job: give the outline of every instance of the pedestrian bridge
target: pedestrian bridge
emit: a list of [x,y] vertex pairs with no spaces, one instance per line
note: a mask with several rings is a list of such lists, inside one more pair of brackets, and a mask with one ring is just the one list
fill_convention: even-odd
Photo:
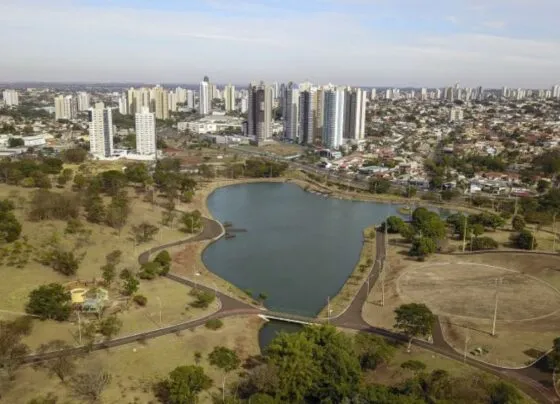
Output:
[[273,320],[291,323],[307,325],[314,324],[324,324],[328,323],[327,318],[317,318],[304,316],[293,314],[278,312],[265,311],[258,316],[266,320]]

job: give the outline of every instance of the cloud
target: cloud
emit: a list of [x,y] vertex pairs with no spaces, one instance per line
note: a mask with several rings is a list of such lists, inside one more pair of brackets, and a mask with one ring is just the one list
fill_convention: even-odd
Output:
[[[207,73],[218,82],[243,83],[259,79],[284,81],[309,79],[313,81],[357,85],[402,85],[441,86],[458,81],[467,85],[502,86],[548,86],[554,83],[560,70],[560,36],[541,32],[540,20],[528,27],[518,24],[532,24],[524,15],[530,6],[520,0],[496,0],[491,3],[470,1],[428,3],[420,6],[414,0],[312,0],[304,3],[295,0],[245,1],[237,12],[226,0],[208,0],[204,3],[177,2],[166,9],[160,3],[149,3],[149,8],[141,8],[118,0],[108,3],[81,5],[73,1],[41,2],[37,0],[20,0],[14,4],[0,3],[0,36],[11,39],[3,43],[3,61],[0,65],[0,79],[10,80],[196,82]],[[479,21],[478,27],[468,26],[467,21]],[[555,25],[546,25],[552,30],[560,31]],[[541,5],[547,0],[533,0]],[[518,25],[525,29],[516,32]],[[481,34],[490,32],[501,35]],[[452,24],[440,24],[444,20]]]

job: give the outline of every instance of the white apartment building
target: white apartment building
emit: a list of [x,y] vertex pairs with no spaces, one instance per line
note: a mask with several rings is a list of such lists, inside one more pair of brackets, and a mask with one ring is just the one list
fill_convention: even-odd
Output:
[[345,104],[344,131],[344,138],[356,141],[364,139],[365,135],[365,126],[366,104],[367,103],[366,94],[362,89],[357,88],[355,89],[351,89],[346,91],[344,102]]
[[80,92],[77,94],[78,110],[79,111],[87,111],[90,107],[90,95],[86,92]]
[[329,88],[324,90],[323,99],[324,97],[324,105],[323,142],[327,148],[338,149],[343,143],[344,115],[345,110],[344,106],[345,102],[345,92],[343,88]]
[[126,95],[127,94],[123,94],[119,97],[118,102],[118,109],[120,114],[122,115],[126,115],[129,113],[128,108],[128,101]]
[[94,108],[89,108],[89,130],[90,152],[94,157],[101,159],[111,157],[113,150],[113,135],[112,112],[111,108],[105,108],[103,103],[97,103]]
[[155,117],[154,113],[151,113],[148,108],[144,107],[140,112],[135,114],[136,145],[136,152],[140,155],[153,155],[155,158],[156,152],[156,144],[155,121]]
[[176,93],[174,92],[168,92],[168,107],[169,111],[174,112],[178,111],[177,110],[177,102],[178,102]]
[[450,111],[450,116],[449,118],[450,122],[461,121],[463,120],[463,109],[459,107],[452,107]]
[[183,88],[179,87],[178,86],[175,90],[176,100],[177,103],[185,103],[187,99],[187,90]]
[[18,106],[19,104],[19,96],[17,90],[7,89],[3,91],[3,99],[5,103],[5,105],[10,106]]
[[211,108],[211,104],[209,83],[206,81],[201,81],[199,89],[199,108],[198,106],[199,114],[203,116],[210,114]]
[[284,137],[291,140],[295,141],[298,137],[299,115],[299,91],[291,81],[286,88],[285,95],[284,126]]
[[229,84],[225,86],[224,91],[224,95],[225,111],[228,112],[235,110],[235,86]]
[[186,101],[187,106],[189,109],[193,109],[195,108],[194,93],[192,90],[187,90]]
[[64,96],[60,95],[60,96],[55,97],[54,101],[55,107],[55,119],[57,120],[62,119],[71,120],[76,118],[77,114],[77,103],[75,99],[70,95]]
[[250,83],[248,91],[248,117],[247,121],[248,135],[254,137],[257,144],[265,143],[272,138],[272,88],[262,82],[260,83]]

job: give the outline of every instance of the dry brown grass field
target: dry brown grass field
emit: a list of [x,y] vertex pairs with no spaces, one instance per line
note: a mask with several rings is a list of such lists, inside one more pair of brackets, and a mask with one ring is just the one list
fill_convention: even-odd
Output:
[[[466,340],[468,354],[484,361],[505,366],[524,366],[549,349],[560,328],[560,256],[511,253],[506,252],[463,256],[436,255],[423,262],[412,260],[404,255],[405,250],[399,247],[391,247],[389,263],[385,276],[385,306],[381,306],[381,282],[377,283],[363,309],[364,316],[370,324],[393,329],[394,309],[404,303],[425,303],[440,318],[446,339],[456,350],[463,352]],[[492,336],[492,321],[494,313],[497,279],[499,283],[496,334]]]

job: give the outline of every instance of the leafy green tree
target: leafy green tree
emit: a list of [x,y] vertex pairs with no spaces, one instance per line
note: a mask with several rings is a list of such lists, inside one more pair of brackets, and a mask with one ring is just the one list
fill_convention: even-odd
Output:
[[168,251],[167,250],[163,250],[158,253],[154,259],[154,263],[155,262],[159,264],[161,268],[159,274],[162,275],[166,275],[169,271],[171,267],[171,264],[172,260],[170,255]]
[[123,270],[121,273],[121,279],[123,280],[122,287],[123,291],[121,292],[126,296],[130,296],[137,292],[139,286],[139,282],[137,278],[131,272],[127,270]]
[[222,400],[226,399],[225,398],[225,387],[226,377],[229,372],[236,370],[239,366],[241,362],[236,352],[226,347],[220,346],[214,348],[212,352],[208,355],[208,359],[211,365],[215,366],[223,371],[222,388]]
[[197,210],[193,210],[195,211],[189,213],[187,212],[183,213],[180,219],[180,222],[182,225],[181,231],[189,233],[194,233],[202,229],[202,214]]
[[525,229],[516,234],[511,237],[513,243],[516,248],[528,250],[532,250],[536,249],[537,245],[537,241],[533,233],[526,229]]
[[126,175],[122,172],[117,170],[108,170],[110,171],[105,171],[98,175],[98,178],[100,182],[101,191],[107,194],[112,196],[116,195],[124,189],[128,182]]
[[497,241],[489,237],[477,237],[473,239],[470,242],[468,247],[474,251],[485,250],[495,249],[498,248],[499,245]]
[[396,349],[388,343],[384,338],[376,335],[364,332],[360,332],[354,336],[354,342],[357,354],[358,354],[361,367],[364,370],[374,370],[378,365],[389,362],[394,355]]
[[141,279],[144,279],[151,280],[155,278],[160,274],[161,268],[160,264],[156,262],[149,262],[142,264],[141,269],[138,275]]
[[408,242],[412,242],[414,240],[415,232],[413,226],[407,223],[405,223],[401,228],[399,232],[402,237]]
[[386,224],[387,226],[387,232],[392,234],[396,234],[400,232],[401,228],[405,225],[405,223],[400,217],[396,216],[390,216],[386,219],[388,220],[382,224],[382,230],[384,230]]
[[21,233],[22,227],[21,225],[12,212],[8,210],[2,209],[0,212],[0,243],[8,243],[13,242],[18,239]]
[[512,220],[512,227],[514,231],[520,232],[525,228],[526,224],[526,223],[523,217],[519,215],[515,215]]
[[164,392],[159,394],[165,396],[166,402],[173,404],[191,404],[197,402],[198,395],[203,391],[209,389],[212,385],[212,381],[204,372],[203,367],[190,365],[191,366],[180,366],[171,371],[168,378],[164,383],[163,388]]
[[99,332],[108,339],[110,339],[114,336],[118,334],[118,333],[122,327],[122,321],[115,315],[111,315],[99,323]]
[[556,370],[560,370],[560,337],[554,338],[552,351],[549,353],[548,357],[549,365],[552,369]]
[[537,191],[542,194],[543,193],[547,191],[550,187],[550,181],[544,180],[545,179],[540,179],[537,183]]
[[523,398],[517,389],[511,385],[502,381],[493,384],[490,392],[490,404],[519,404],[524,402]]
[[409,352],[413,338],[422,336],[424,337],[431,334],[435,316],[425,304],[412,303],[408,304],[404,304],[395,309],[395,328],[402,331],[409,339],[408,346],[408,350]]
[[204,290],[196,289],[192,289],[190,294],[196,297],[196,300],[190,303],[189,305],[194,308],[207,308],[215,299],[215,295],[213,292]]
[[386,193],[390,190],[391,182],[385,179],[373,178],[369,183],[369,191],[372,193],[381,194]]
[[24,142],[23,138],[10,137],[8,140],[8,147],[13,148],[19,147],[23,147],[24,146]]
[[477,223],[472,226],[472,231],[475,237],[477,237],[483,234],[484,232],[484,226],[481,224]]
[[143,222],[138,225],[132,226],[131,230],[132,236],[136,244],[140,244],[152,241],[154,237],[159,231],[158,227],[147,222]]
[[144,163],[133,163],[126,166],[125,175],[128,181],[133,183],[140,184],[143,186],[147,183],[150,178],[150,175],[146,166]]
[[12,322],[0,321],[0,368],[5,372],[9,379],[13,379],[16,370],[23,362],[23,358],[29,351],[28,346],[22,342],[23,337],[31,333],[31,322],[28,320],[22,320],[18,319]]
[[425,370],[426,368],[426,364],[418,360],[408,360],[402,363],[401,363],[400,367],[403,369],[409,370],[415,373],[419,373]]
[[105,217],[106,223],[110,226],[119,230],[119,232],[126,223],[128,217],[130,212],[130,202],[126,191],[120,191],[113,195],[111,202],[108,207],[106,213]]
[[409,251],[409,255],[418,257],[422,259],[426,257],[431,254],[435,253],[437,248],[436,244],[432,238],[426,237],[418,237],[413,240],[412,245]]
[[62,155],[65,162],[79,164],[84,162],[85,161],[87,156],[87,152],[85,149],[81,148],[71,148],[73,149],[68,149],[63,152]]
[[416,231],[416,233],[423,237],[427,237],[436,240],[441,240],[445,238],[446,234],[446,223],[441,219],[437,213],[429,211],[425,208],[420,207],[420,208],[415,209],[412,215],[412,224]]
[[70,293],[61,285],[56,283],[52,283],[48,285],[43,285],[31,292],[29,296],[29,300],[26,306],[26,311],[27,313],[39,316],[43,319],[53,319],[57,321],[62,321],[67,320],[71,312],[71,298]]

